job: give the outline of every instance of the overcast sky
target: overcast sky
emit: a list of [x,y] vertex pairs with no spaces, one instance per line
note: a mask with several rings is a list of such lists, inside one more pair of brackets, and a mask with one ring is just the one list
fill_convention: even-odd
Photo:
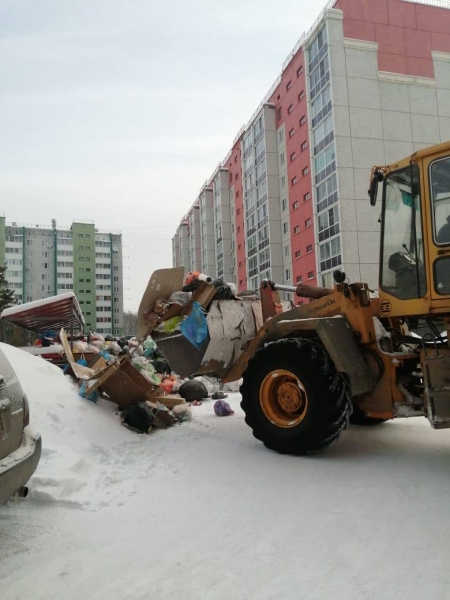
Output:
[[158,268],[171,266],[171,239],[181,218],[199,194],[200,187],[227,153],[240,127],[247,122],[281,70],[281,65],[304,30],[311,26],[326,2],[310,0],[230,0],[226,3],[202,0],[83,0],[0,0],[0,210],[9,222],[48,225],[56,218],[59,227],[68,226],[75,220],[94,221],[99,229],[122,231],[124,247],[124,308],[136,310],[151,273]]

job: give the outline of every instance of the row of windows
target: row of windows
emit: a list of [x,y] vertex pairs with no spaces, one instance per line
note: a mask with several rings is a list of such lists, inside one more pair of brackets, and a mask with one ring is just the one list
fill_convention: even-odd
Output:
[[[314,271],[309,271],[307,275],[309,280],[314,278]],[[301,283],[303,279],[302,276],[303,275],[300,275],[296,277],[296,283]],[[302,302],[301,303],[302,305]]]
[[[289,227],[288,223],[287,221],[283,223],[283,233],[286,234],[288,233]],[[305,228],[306,228],[312,225],[312,220],[313,219],[309,218],[305,220],[304,224]],[[298,234],[300,231],[300,227],[301,226],[298,225],[294,226],[293,231],[294,234]]]

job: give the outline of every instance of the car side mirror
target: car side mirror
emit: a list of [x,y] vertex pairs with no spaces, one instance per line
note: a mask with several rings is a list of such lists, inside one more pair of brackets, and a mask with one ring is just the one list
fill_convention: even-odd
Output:
[[368,193],[371,207],[376,205],[378,189],[378,183],[383,181],[383,175],[382,171],[375,167],[374,167],[372,171],[370,186]]

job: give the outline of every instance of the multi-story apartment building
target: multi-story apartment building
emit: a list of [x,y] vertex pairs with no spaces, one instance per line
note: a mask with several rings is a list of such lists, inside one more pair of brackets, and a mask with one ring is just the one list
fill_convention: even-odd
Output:
[[[379,215],[368,203],[367,191],[371,166],[387,164],[427,146],[450,139],[450,7],[440,0],[334,0],[328,3],[310,30],[302,36],[284,63],[281,73],[246,126],[240,131],[230,151],[200,192],[200,200],[205,197],[205,207],[214,204],[214,244],[209,236],[199,236],[200,254],[204,253],[207,238],[208,260],[201,265],[211,275],[232,279],[240,290],[256,287],[261,279],[267,277],[284,284],[307,283],[331,286],[333,269],[343,268],[351,280],[365,281],[376,287],[378,277]],[[220,203],[222,207],[222,192],[230,211],[230,242],[222,243],[221,215],[216,211],[216,180],[220,173]],[[187,266],[175,244],[174,240],[174,263]],[[230,267],[225,270],[223,260],[231,245]],[[195,234],[188,223],[187,236]]]
[[93,223],[74,222],[69,229],[57,229],[56,222],[52,221],[52,227],[11,224],[6,224],[5,217],[0,217],[0,264],[7,264],[6,278],[20,304],[64,293],[70,290],[74,292],[84,313],[87,330],[118,335],[122,334],[123,314],[122,237],[120,233],[99,231]]

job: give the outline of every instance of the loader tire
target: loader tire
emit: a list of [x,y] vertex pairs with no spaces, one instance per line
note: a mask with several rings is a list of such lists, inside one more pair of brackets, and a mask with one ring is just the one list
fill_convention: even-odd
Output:
[[250,361],[243,377],[243,382],[240,389],[242,396],[241,407],[245,413],[245,421],[251,427],[254,436],[268,448],[283,453],[302,455],[319,452],[331,445],[347,427],[352,409],[348,383],[336,369],[326,350],[319,344],[303,339],[288,338],[267,344],[264,348],[260,349]]
[[353,406],[353,411],[350,417],[350,424],[354,425],[365,426],[374,426],[386,422],[387,419],[368,417],[361,408],[357,407],[358,406]]

